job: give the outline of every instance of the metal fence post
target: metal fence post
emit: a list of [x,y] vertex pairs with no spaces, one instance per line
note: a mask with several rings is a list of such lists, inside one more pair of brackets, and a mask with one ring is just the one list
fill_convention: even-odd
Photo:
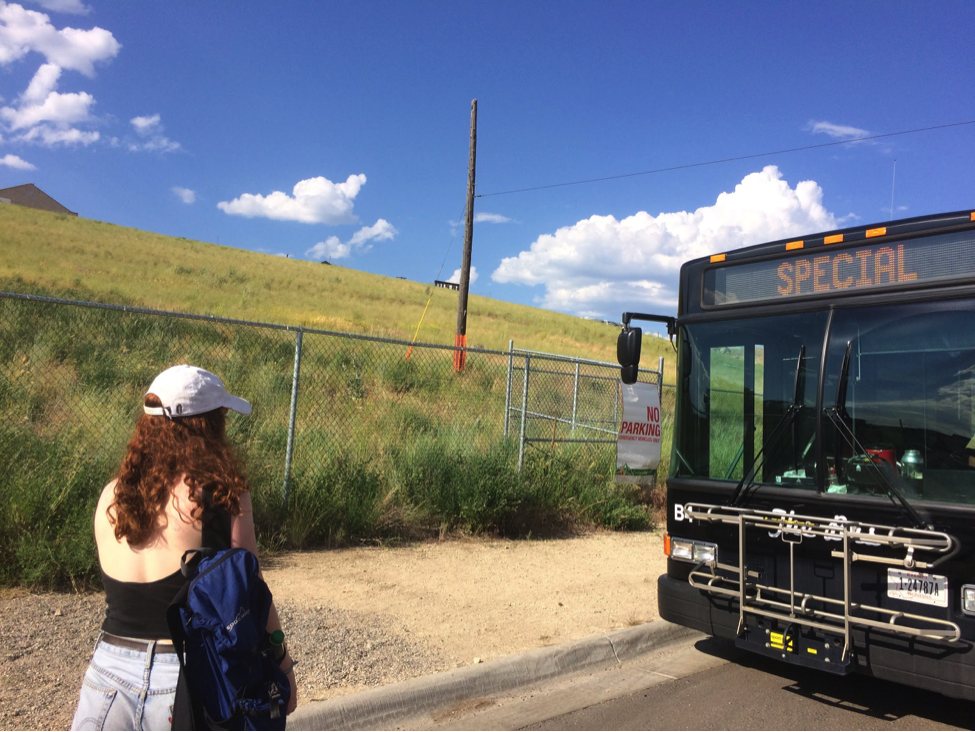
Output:
[[527,407],[529,384],[530,362],[530,357],[526,355],[525,359],[523,389],[521,417],[518,465],[518,471],[520,472],[523,466],[526,427]]
[[296,411],[303,337],[303,329],[300,325],[297,331],[292,390],[286,453],[282,505],[283,510],[287,509],[289,494],[289,486],[291,471],[293,452],[296,417]]
[[509,340],[509,349],[507,371],[507,382],[503,432],[503,436],[507,439],[509,432],[509,424],[512,382],[513,360],[513,340]]
[[615,390],[614,397],[614,424],[617,428],[620,422],[619,419],[619,403],[622,387],[622,381],[619,381]]
[[576,361],[575,368],[574,384],[571,427],[572,434],[574,434],[576,429],[578,393],[580,370],[580,364]]
[[657,379],[658,391],[658,402],[662,402],[662,388],[663,384],[664,364],[664,357],[660,355],[658,363]]

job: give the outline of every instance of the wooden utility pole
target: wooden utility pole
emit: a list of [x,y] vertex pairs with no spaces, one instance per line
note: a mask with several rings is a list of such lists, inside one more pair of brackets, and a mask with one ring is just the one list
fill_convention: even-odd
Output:
[[467,312],[471,259],[473,228],[473,215],[475,181],[477,100],[473,99],[471,105],[471,123],[469,157],[469,167],[465,224],[464,249],[460,275],[455,346],[459,349],[454,352],[454,370],[460,372],[464,370],[466,359],[466,349]]

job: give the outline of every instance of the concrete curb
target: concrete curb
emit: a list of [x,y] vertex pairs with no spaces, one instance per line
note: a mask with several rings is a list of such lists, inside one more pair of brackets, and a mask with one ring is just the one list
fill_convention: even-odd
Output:
[[563,676],[622,663],[701,633],[660,620],[609,633],[534,650],[518,655],[409,680],[359,693],[300,706],[288,719],[288,729],[335,730],[386,729],[396,726],[407,719],[453,706],[466,700],[493,696]]

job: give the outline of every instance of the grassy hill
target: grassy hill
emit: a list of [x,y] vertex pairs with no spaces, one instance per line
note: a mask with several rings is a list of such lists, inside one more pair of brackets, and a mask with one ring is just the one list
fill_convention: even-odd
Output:
[[[257,406],[250,418],[230,420],[227,431],[246,457],[259,540],[265,548],[299,548],[442,534],[452,530],[535,536],[567,527],[647,528],[653,520],[630,486],[615,485],[612,451],[573,443],[555,445],[556,430],[570,428],[553,420],[541,426],[553,442],[532,448],[522,471],[517,470],[518,440],[503,435],[507,357],[473,354],[463,374],[453,372],[449,353],[421,348],[406,362],[403,347],[306,334],[288,494],[283,491],[295,333],[1,298],[0,303],[0,453],[15,470],[0,471],[0,557],[0,585],[80,586],[98,581],[90,519],[101,487],[117,470],[146,385],[162,365],[189,361],[221,373],[231,391],[248,396]],[[457,294],[423,284],[153,234],[103,223],[0,204],[0,290],[38,294],[409,339],[429,298],[433,298],[418,340],[452,345]],[[561,314],[473,296],[469,309],[469,342],[504,351],[510,338],[520,347],[613,362],[615,358],[615,328]],[[574,413],[572,377],[538,382],[547,415]],[[613,379],[580,384],[581,408],[614,412]],[[673,374],[672,349],[664,340],[647,339],[644,364],[653,367],[663,353]],[[670,444],[665,418],[664,455]]]
[[[99,301],[404,339],[412,339],[427,301],[432,299],[417,339],[422,342],[453,344],[456,320],[457,293],[427,284],[370,274],[339,266],[289,259],[11,205],[0,205],[0,287],[21,291],[41,288],[53,294],[73,292]],[[474,295],[469,300],[468,343],[505,351],[511,338],[517,347],[614,362],[617,330],[605,324]],[[665,355],[669,374],[674,370],[673,350],[664,340],[648,338],[644,344],[644,365],[654,368],[659,355]]]

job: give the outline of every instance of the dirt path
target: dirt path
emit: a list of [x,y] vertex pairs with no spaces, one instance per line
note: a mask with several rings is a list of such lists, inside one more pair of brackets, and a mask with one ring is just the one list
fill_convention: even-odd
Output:
[[474,540],[422,545],[407,550],[378,548],[292,554],[273,565],[265,574],[276,595],[298,606],[325,601],[333,608],[392,615],[419,639],[441,647],[452,663],[461,665],[511,654],[644,622],[656,617],[656,579],[663,569],[659,534],[599,534],[574,539],[546,541],[496,541]]
[[[324,698],[641,623],[656,618],[656,577],[665,570],[659,533],[598,533],[576,538],[544,541],[457,540],[399,548],[361,548],[282,555],[265,562],[265,575],[280,610],[294,655],[302,702]],[[81,682],[105,608],[101,595],[39,594],[6,590],[0,597],[0,729],[66,728],[70,723]]]

